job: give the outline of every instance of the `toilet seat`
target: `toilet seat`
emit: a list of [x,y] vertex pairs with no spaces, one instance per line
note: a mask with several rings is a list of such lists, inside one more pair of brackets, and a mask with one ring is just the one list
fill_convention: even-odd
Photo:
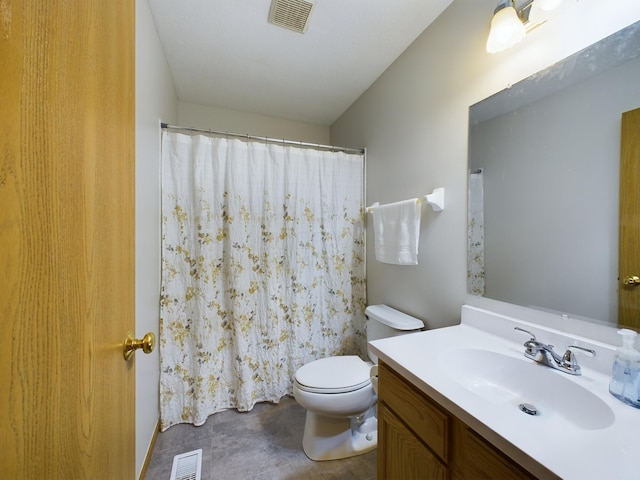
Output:
[[313,393],[335,394],[355,391],[370,385],[370,370],[373,364],[364,361],[358,356],[353,355],[349,356],[337,356],[320,359],[309,363],[299,368],[295,375],[296,384],[301,390]]

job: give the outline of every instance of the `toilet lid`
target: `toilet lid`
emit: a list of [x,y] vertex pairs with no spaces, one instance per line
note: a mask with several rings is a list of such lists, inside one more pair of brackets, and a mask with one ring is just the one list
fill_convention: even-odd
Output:
[[300,387],[304,390],[312,392],[323,393],[344,393],[360,389],[370,384],[370,371],[372,364],[364,361],[357,356],[335,356],[321,359],[311,362],[298,369],[295,375],[295,379]]

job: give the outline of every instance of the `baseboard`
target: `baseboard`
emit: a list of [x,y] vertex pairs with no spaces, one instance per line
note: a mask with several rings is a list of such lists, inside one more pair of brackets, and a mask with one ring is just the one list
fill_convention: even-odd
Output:
[[139,480],[144,480],[146,476],[147,469],[151,458],[158,435],[160,431],[160,420],[158,419],[149,447],[147,451],[143,465],[140,473]]

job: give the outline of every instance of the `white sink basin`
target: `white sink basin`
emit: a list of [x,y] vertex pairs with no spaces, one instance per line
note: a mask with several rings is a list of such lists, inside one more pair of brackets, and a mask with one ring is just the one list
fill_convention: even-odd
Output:
[[542,421],[563,419],[581,429],[588,430],[605,429],[614,423],[614,414],[610,407],[597,396],[571,379],[568,375],[527,359],[519,359],[489,350],[463,348],[446,350],[440,353],[438,359],[443,370],[456,382],[475,394],[489,401],[512,408],[520,414],[526,415],[520,407],[523,403],[534,407],[537,413],[530,418]]

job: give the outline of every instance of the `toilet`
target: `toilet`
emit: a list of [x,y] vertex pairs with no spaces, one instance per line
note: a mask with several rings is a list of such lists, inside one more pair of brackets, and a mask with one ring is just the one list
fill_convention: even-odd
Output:
[[[377,387],[377,357],[368,351],[369,361],[365,361],[356,355],[334,356],[313,361],[296,370],[293,391],[296,401],[307,410],[303,438],[303,450],[310,459],[318,461],[340,459],[362,454],[375,449],[377,445],[377,420],[375,414],[375,406]],[[367,342],[378,339],[411,333],[424,329],[424,323],[420,320],[385,305],[375,305],[365,308],[366,323]]]

